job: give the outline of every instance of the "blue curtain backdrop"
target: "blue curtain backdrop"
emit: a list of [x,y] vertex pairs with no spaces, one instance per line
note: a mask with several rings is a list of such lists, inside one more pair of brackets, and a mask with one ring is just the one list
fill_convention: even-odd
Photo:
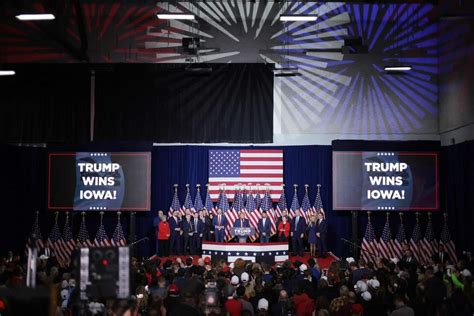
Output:
[[[29,235],[34,219],[34,211],[40,210],[40,224],[43,237],[47,238],[54,220],[54,213],[45,210],[47,181],[47,148],[18,147],[7,145],[0,145],[0,163],[3,167],[4,180],[0,182],[0,198],[2,202],[2,213],[0,223],[0,254],[11,248],[21,252]],[[138,238],[145,236],[151,238],[150,242],[138,246],[139,256],[149,256],[154,248],[154,235],[152,221],[158,209],[168,210],[173,193],[173,184],[179,184],[180,201],[184,202],[185,184],[190,183],[193,199],[196,192],[196,183],[203,185],[207,182],[208,172],[208,150],[222,148],[253,148],[248,147],[187,146],[131,146],[125,145],[129,150],[142,150],[152,148],[152,212],[137,213],[136,226],[136,234]],[[439,237],[442,221],[442,213],[447,209],[452,236],[459,250],[474,250],[474,244],[474,183],[474,140],[460,144],[442,148],[441,155],[441,196],[444,201],[440,212],[432,215],[436,236]],[[303,185],[307,183],[310,187],[310,202],[314,203],[316,192],[316,185],[320,182],[323,203],[329,222],[329,248],[337,255],[344,256],[349,254],[349,247],[340,241],[340,238],[351,239],[351,216],[349,212],[333,212],[331,202],[332,146],[285,146],[265,148],[280,148],[284,150],[284,175],[286,185],[286,195],[289,205],[293,194],[292,183],[300,184],[299,195],[300,202],[304,193]],[[95,236],[99,222],[99,213],[89,212],[86,217],[87,224],[91,238]],[[104,214],[104,223],[108,234],[111,238],[117,221],[116,212]],[[372,219],[377,237],[381,234],[386,213],[372,213]],[[411,236],[415,218],[413,212],[405,212],[404,220],[407,237]],[[360,212],[358,220],[359,239],[363,238],[367,220],[367,212]],[[394,236],[399,225],[398,212],[390,216],[392,232]],[[127,238],[129,233],[129,214],[125,212],[122,216],[122,222]],[[80,213],[75,213],[73,217],[73,229],[76,236],[80,223]],[[420,224],[424,235],[427,219],[426,213],[420,213]],[[118,146],[108,144],[106,150],[125,150],[124,145]],[[67,150],[74,148],[94,150],[91,146],[78,147],[68,146]],[[65,217],[62,213],[59,221],[62,229]],[[202,190],[202,199],[206,198]]]

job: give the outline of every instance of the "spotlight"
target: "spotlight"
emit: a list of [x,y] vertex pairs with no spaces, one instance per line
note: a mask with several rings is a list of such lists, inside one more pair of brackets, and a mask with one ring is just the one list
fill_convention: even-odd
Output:
[[280,21],[316,21],[318,17],[319,16],[313,15],[280,15]]
[[387,72],[406,72],[411,70],[412,68],[411,66],[405,65],[401,66],[402,65],[398,66],[385,66],[384,69]]
[[296,67],[285,67],[281,68],[274,68],[273,71],[275,77],[288,77],[299,76],[302,74],[297,70],[300,70]]
[[23,21],[29,21],[48,20],[54,20],[55,18],[56,17],[52,14],[21,14],[16,16],[17,19]]
[[17,73],[13,70],[0,70],[0,76],[11,76],[16,74]]

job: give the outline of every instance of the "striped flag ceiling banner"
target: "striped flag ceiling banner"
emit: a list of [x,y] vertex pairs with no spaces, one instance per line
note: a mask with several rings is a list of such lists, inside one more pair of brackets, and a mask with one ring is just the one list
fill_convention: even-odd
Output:
[[[244,188],[261,189],[262,191],[268,188],[273,202],[277,202],[282,192],[283,176],[283,150],[254,149],[248,150],[209,150],[209,191],[213,201],[217,201],[222,186],[229,193],[233,193],[239,184]],[[234,196],[227,196],[232,200]]]

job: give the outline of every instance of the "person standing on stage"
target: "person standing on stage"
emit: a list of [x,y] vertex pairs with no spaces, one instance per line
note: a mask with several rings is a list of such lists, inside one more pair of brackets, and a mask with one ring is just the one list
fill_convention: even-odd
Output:
[[216,242],[224,242],[225,226],[226,228],[227,222],[225,217],[222,213],[222,209],[219,208],[217,211],[217,215],[213,218],[213,223],[215,238]]
[[194,233],[193,237],[192,242],[194,253],[191,254],[197,255],[201,253],[202,246],[202,242],[204,230],[204,223],[202,220],[202,212],[197,213],[196,211],[192,220],[195,233]]
[[165,216],[162,216],[162,217],[158,226],[157,233],[157,239],[159,243],[159,251],[161,251],[157,254],[162,257],[166,257],[169,256],[169,241],[171,233],[170,230],[170,226]]
[[194,237],[195,229],[193,226],[194,225],[190,214],[186,214],[185,219],[182,223],[183,239],[184,246],[183,247],[183,254],[187,255],[188,254],[193,254],[194,252],[193,237]]
[[[249,223],[248,219],[245,218],[245,213],[242,211],[240,211],[239,215],[239,219],[237,219],[234,223],[233,227],[243,228],[246,227],[250,227],[250,223]],[[236,235],[236,239],[238,242],[238,239]]]
[[174,211],[173,216],[169,218],[169,224],[171,233],[170,234],[170,241],[169,246],[171,250],[171,254],[181,255],[180,246],[180,238],[182,233],[180,221],[179,216],[179,211]]
[[262,217],[259,221],[257,226],[260,233],[260,242],[263,243],[268,243],[269,241],[271,230],[271,226],[270,221],[267,217],[267,215],[266,211],[262,211]]
[[203,238],[204,241],[211,241],[211,231],[215,230],[214,229],[212,225],[212,219],[205,208],[203,208],[200,212],[200,218],[203,222],[204,223]]
[[280,217],[278,217],[276,225],[278,227],[281,222],[282,222],[284,217],[286,217],[288,222],[289,218],[288,215],[288,211],[287,210],[283,210]]
[[158,234],[159,224],[161,220],[161,219],[164,215],[162,210],[158,210],[157,215],[154,219],[153,223],[154,229],[155,227],[156,237],[156,254],[160,253],[159,252],[159,243]]
[[303,256],[303,240],[306,224],[305,219],[301,216],[300,211],[298,208],[295,212],[295,216],[292,221],[291,230],[291,234],[294,254],[297,255]]
[[319,212],[317,216],[316,232],[316,236],[317,248],[319,255],[323,258],[327,257],[326,256],[326,249],[327,251],[326,245],[327,225],[327,221],[325,220],[322,212]]
[[310,246],[310,255],[313,256],[311,257],[316,256],[316,244],[317,240],[316,233],[316,216],[314,215],[312,215],[310,219],[310,221],[307,227],[308,241],[308,242]]
[[281,221],[278,225],[278,241],[281,242],[287,242],[290,234],[291,225],[290,224],[288,221],[288,218],[285,216],[283,216]]

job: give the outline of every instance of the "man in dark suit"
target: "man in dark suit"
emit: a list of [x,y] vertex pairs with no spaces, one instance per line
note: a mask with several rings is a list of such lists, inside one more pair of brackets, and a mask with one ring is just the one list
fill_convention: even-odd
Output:
[[412,250],[411,252],[410,248],[406,248],[405,252],[400,261],[405,264],[412,264],[417,265],[418,263],[416,259],[413,255]]
[[366,263],[364,259],[360,258],[358,264],[359,262],[359,267],[351,272],[349,278],[349,282],[351,283],[352,287],[360,280],[365,279],[371,279],[373,276],[373,271],[366,267]]
[[262,216],[262,217],[259,221],[257,226],[260,234],[260,242],[263,243],[268,243],[269,241],[271,230],[271,224],[269,219],[268,219],[266,211],[263,211]]
[[324,218],[322,213],[320,211],[317,216],[316,231],[316,238],[317,250],[319,254],[320,257],[325,258],[326,256],[326,244],[327,226],[327,222]]
[[[195,229],[193,221],[190,214],[187,214],[185,218],[186,219],[182,221],[183,239],[184,239],[183,254],[192,254],[194,253],[194,249],[193,238],[195,233]],[[189,247],[189,251],[188,253],[188,249]]]
[[443,244],[439,244],[438,251],[436,252],[432,255],[432,259],[435,264],[446,264],[449,258],[449,256],[447,252],[445,252],[444,246]]
[[193,217],[192,222],[195,232],[193,236],[193,240],[192,242],[194,251],[195,252],[191,254],[199,254],[201,253],[204,228],[205,224],[204,223],[200,217],[199,213],[195,212]]
[[213,219],[212,223],[214,228],[215,240],[217,242],[224,242],[225,228],[227,224],[227,221],[225,217],[222,213],[222,209],[219,208],[217,211],[217,214]]
[[291,227],[291,234],[294,254],[297,255],[303,256],[303,241],[304,233],[306,228],[306,224],[305,219],[301,216],[300,211],[298,208],[295,212],[295,216],[292,220]]
[[[245,214],[242,210],[239,214],[239,219],[237,219],[234,223],[233,227],[243,228],[246,227],[250,227],[250,225],[249,220],[245,218]],[[239,241],[237,237],[236,238],[237,243]]]
[[182,231],[178,215],[178,211],[173,212],[173,216],[169,218],[168,223],[169,221],[170,231],[170,243],[169,245],[171,254],[179,255],[181,254],[180,247],[180,239]]

